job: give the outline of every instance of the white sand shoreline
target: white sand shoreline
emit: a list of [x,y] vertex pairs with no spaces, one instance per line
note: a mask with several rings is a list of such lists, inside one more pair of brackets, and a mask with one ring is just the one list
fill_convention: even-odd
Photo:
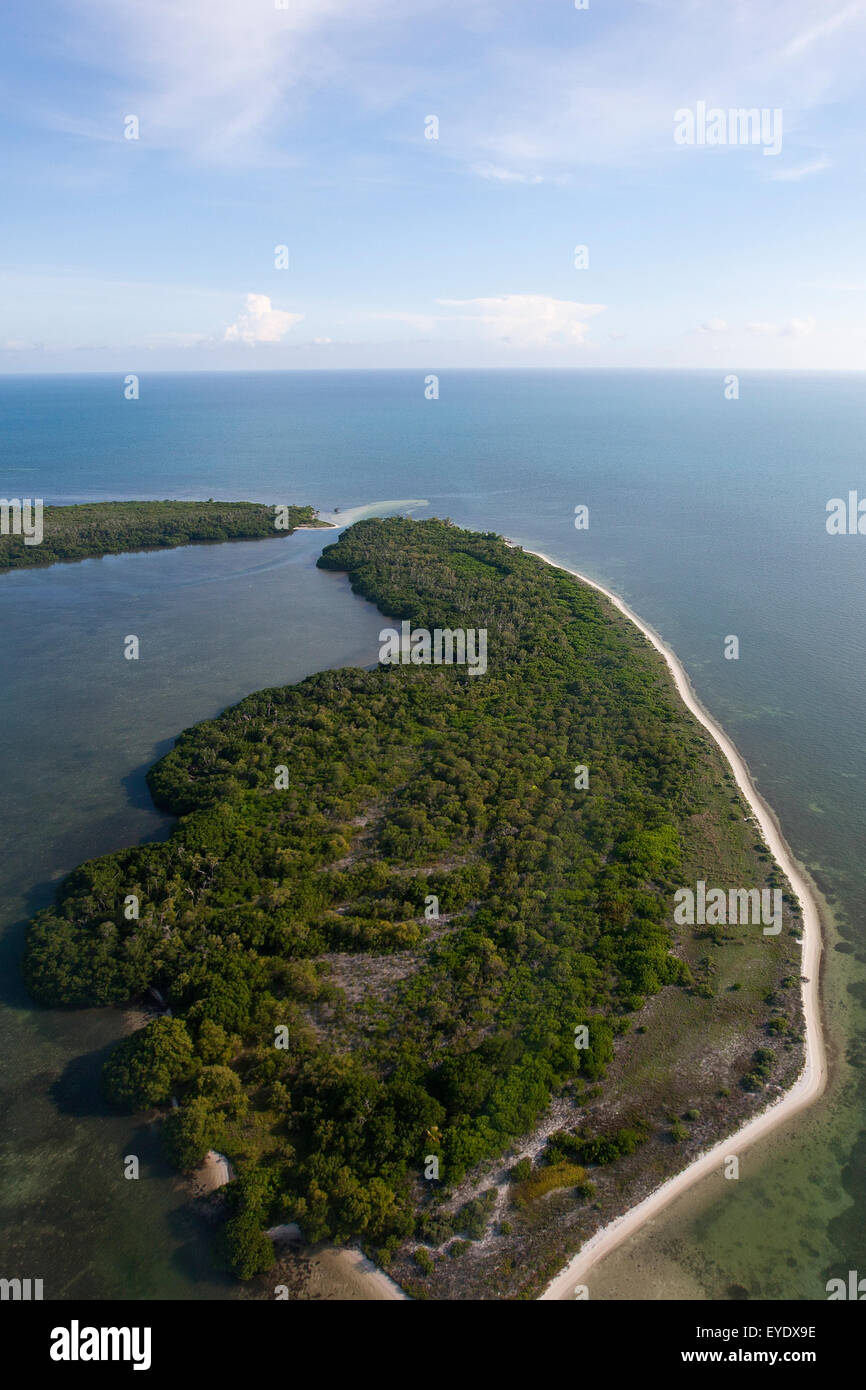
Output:
[[[318,1254],[319,1263],[327,1266],[352,1288],[358,1297],[368,1301],[408,1301],[409,1297],[399,1285],[359,1249],[352,1247],[325,1246]],[[270,1228],[266,1234],[275,1247],[298,1244],[304,1246],[309,1257],[313,1253],[306,1247],[300,1226],[296,1223],[288,1223]]]
[[683,702],[720,747],[732,769],[738,787],[754,815],[774,858],[784,871],[801,906],[803,923],[801,974],[806,978],[801,986],[805,1026],[805,1061],[797,1081],[777,1101],[747,1122],[743,1127],[704,1153],[633,1208],[597,1231],[539,1296],[541,1301],[570,1298],[578,1284],[585,1284],[589,1272],[604,1257],[700,1179],[719,1169],[728,1153],[739,1152],[811,1104],[821,1095],[827,1083],[827,1058],[820,1017],[820,966],[822,947],[821,921],[817,900],[807,878],[785,840],[774,814],[755,788],[747,766],[732,741],[701,704],[679,659],[650,626],[641,620],[617,595],[578,571],[557,563],[541,551],[525,551],[573,576],[602,594],[641,631],[666,661]]

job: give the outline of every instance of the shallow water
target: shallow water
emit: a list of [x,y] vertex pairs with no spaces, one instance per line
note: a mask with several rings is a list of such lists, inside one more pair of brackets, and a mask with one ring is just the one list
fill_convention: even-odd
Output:
[[[124,845],[165,836],[171,821],[153,809],[143,775],[183,727],[216,713],[256,688],[289,682],[329,665],[368,665],[374,657],[379,615],[350,593],[346,578],[316,570],[315,559],[328,532],[300,532],[287,539],[113,557],[0,578],[4,663],[0,754],[5,771],[3,809],[5,855],[0,863],[3,932],[3,996],[0,1016],[3,1104],[0,1198],[4,1270],[44,1279],[45,1297],[233,1297],[237,1286],[214,1275],[208,1251],[209,1231],[190,1213],[183,1188],[160,1158],[155,1128],[117,1115],[99,1102],[96,1085],[102,1058],[125,1026],[121,1010],[47,1011],[31,1009],[16,974],[25,914],[48,902],[59,879],[83,859]],[[123,658],[123,638],[133,632],[142,640],[138,663]],[[125,1180],[122,1159],[138,1154],[142,1177]]]

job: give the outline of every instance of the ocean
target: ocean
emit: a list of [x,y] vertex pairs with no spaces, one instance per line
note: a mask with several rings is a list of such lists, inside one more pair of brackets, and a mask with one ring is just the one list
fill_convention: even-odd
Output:
[[[113,498],[216,498],[311,504],[340,521],[369,513],[449,516],[460,525],[499,532],[614,589],[674,647],[703,703],[733,737],[799,860],[809,869],[833,910],[824,979],[832,1083],[823,1101],[747,1155],[739,1183],[704,1182],[598,1268],[591,1297],[824,1298],[827,1278],[866,1266],[865,954],[860,855],[866,836],[866,696],[864,692],[866,537],[826,533],[827,501],[866,487],[861,456],[866,398],[857,374],[741,373],[738,400],[727,400],[721,372],[587,372],[440,372],[438,400],[425,398],[425,374],[413,371],[142,375],[139,400],[125,400],[122,376],[0,377],[0,494],[64,503]],[[344,577],[315,570],[315,556],[333,534],[302,531],[289,539],[110,557],[0,576],[0,743],[3,770],[0,877],[0,1097],[0,1274],[44,1278],[47,1297],[232,1298],[239,1290],[210,1266],[209,1238],[160,1155],[153,1129],[107,1111],[94,1090],[100,1060],[124,1026],[123,1011],[50,1012],[32,1009],[17,976],[25,920],[79,861],[124,845],[166,835],[170,822],[150,804],[143,775],[180,730],[263,686],[293,681],[326,666],[375,663],[380,616],[351,593]],[[142,660],[122,660],[123,637],[140,636]],[[123,1180],[123,1156],[141,1157],[142,1179]],[[739,638],[738,660],[723,655],[730,636]],[[588,507],[588,528],[574,526],[577,507]]]

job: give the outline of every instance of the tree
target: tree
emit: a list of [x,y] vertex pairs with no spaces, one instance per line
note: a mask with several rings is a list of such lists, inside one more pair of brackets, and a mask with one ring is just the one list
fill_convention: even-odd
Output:
[[167,1102],[175,1087],[191,1077],[197,1065],[190,1036],[182,1020],[162,1016],[121,1042],[114,1050],[103,1067],[103,1085],[108,1098],[114,1103],[130,1110],[144,1109]]
[[222,1242],[224,1255],[231,1270],[241,1279],[248,1280],[271,1268],[275,1262],[273,1246],[252,1211],[242,1211],[229,1219],[224,1228]]
[[170,1112],[162,1124],[161,1140],[168,1158],[178,1169],[188,1172],[198,1167],[212,1148],[219,1148],[221,1122],[204,1097],[195,1097]]

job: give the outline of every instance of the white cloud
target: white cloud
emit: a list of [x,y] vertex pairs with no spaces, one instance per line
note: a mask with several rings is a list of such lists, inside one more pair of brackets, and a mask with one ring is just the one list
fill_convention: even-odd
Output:
[[[789,149],[812,111],[858,93],[866,44],[866,0],[860,0],[815,26],[822,0],[733,0],[721,5],[714,0],[646,0],[614,8],[604,26],[586,26],[577,15],[575,41],[565,38],[558,46],[528,39],[519,47],[502,43],[491,50],[479,79],[486,84],[485,101],[469,101],[449,116],[454,141],[464,145],[473,167],[502,167],[514,173],[531,173],[548,181],[558,173],[581,166],[617,164],[639,168],[673,153],[673,112],[700,99],[721,108],[782,108]],[[820,38],[820,63],[805,51]],[[747,166],[751,152],[743,151],[743,164]]]
[[[288,0],[284,9],[269,0],[250,5],[241,0],[123,0],[79,0],[74,26],[62,35],[64,45],[90,67],[100,66],[112,76],[112,100],[105,110],[95,110],[91,93],[79,109],[42,113],[49,122],[93,139],[123,139],[118,111],[140,117],[142,145],[188,152],[209,163],[261,162],[292,165],[302,161],[296,150],[282,147],[285,131],[304,114],[311,93],[326,87],[390,103],[402,82],[396,67],[391,82],[371,82],[371,35],[381,38],[383,30],[402,15],[402,0]],[[412,24],[423,20],[426,9],[439,10],[450,0],[413,0]]]
[[475,342],[479,340],[518,347],[537,348],[583,345],[589,328],[587,321],[607,309],[605,304],[590,304],[534,294],[504,294],[497,296],[462,299],[440,298],[436,302],[444,312],[430,313],[393,310],[363,313],[359,316],[365,320],[394,322],[411,329],[423,339]]
[[223,341],[227,343],[243,343],[248,345],[280,342],[292,326],[304,318],[303,314],[272,309],[270,297],[262,294],[248,293],[245,299],[246,311],[224,331]]
[[866,10],[866,0],[853,0],[834,14],[800,33],[788,42],[783,49],[783,55],[788,58],[797,57],[816,43],[834,33],[849,22],[864,14]]
[[832,166],[832,161],[822,156],[817,160],[800,165],[781,169],[771,174],[772,181],[796,182],[826,169]]
[[728,331],[729,324],[723,319],[719,318],[714,318],[704,322],[699,325],[699,332],[706,333],[720,333]]
[[[441,150],[480,177],[504,185],[561,182],[575,166],[616,162],[634,164],[672,152],[673,111],[700,98],[724,107],[784,106],[786,133],[795,129],[803,113],[858,89],[866,40],[866,0],[855,0],[816,22],[822,0],[647,0],[615,8],[603,27],[575,13],[556,42],[534,37],[519,20],[525,0],[380,0],[289,0],[281,10],[270,0],[149,0],[79,0],[74,22],[51,41],[110,77],[111,89],[99,103],[92,83],[77,104],[64,94],[65,110],[40,113],[42,119],[97,140],[121,140],[121,115],[134,112],[141,119],[142,145],[186,151],[205,161],[298,164],[311,154],[295,134],[315,94],[336,93],[346,112],[402,110],[394,125],[395,142],[406,129],[406,112],[427,110],[432,90],[448,113]],[[447,53],[417,43],[426,26],[450,32]]]
[[508,294],[497,297],[485,297],[463,300],[441,299],[437,301],[441,306],[465,311],[456,316],[461,321],[478,326],[483,336],[523,347],[541,347],[584,343],[588,327],[586,320],[604,311],[607,306],[602,304],[587,304],[539,295]]
[[793,337],[797,338],[811,335],[817,326],[816,321],[812,316],[805,319],[792,318],[786,324],[781,324],[759,321],[749,323],[746,327],[749,333],[756,336],[772,336]]
[[792,318],[782,331],[785,336],[800,337],[807,336],[813,333],[816,327],[816,320],[812,317],[805,319]]
[[514,183],[526,185],[538,185],[545,181],[542,175],[535,173],[523,173],[504,167],[492,164],[479,164],[472,167],[472,171],[483,179],[504,183]]

